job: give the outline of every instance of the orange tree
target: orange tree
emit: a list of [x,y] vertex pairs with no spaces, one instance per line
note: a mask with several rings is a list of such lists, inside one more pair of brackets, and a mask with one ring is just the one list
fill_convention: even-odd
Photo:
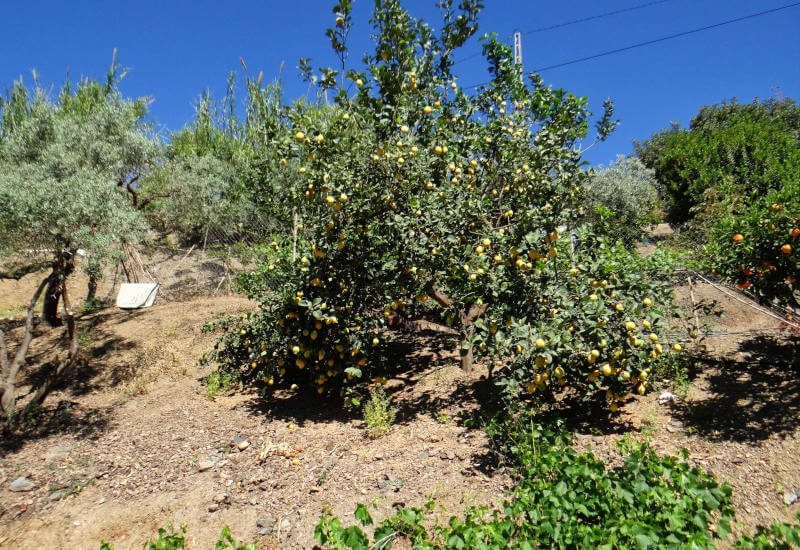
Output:
[[709,247],[711,262],[715,273],[737,284],[739,288],[752,292],[761,300],[795,307],[800,304],[800,194],[800,181],[786,183],[780,188],[754,200],[746,207],[734,208],[720,220],[715,228]]
[[[666,284],[648,276],[653,266],[621,248],[610,246],[582,222],[582,183],[586,176],[577,146],[590,127],[585,99],[545,86],[535,74],[524,84],[507,47],[490,37],[483,42],[492,80],[469,95],[452,73],[452,53],[476,31],[479,2],[443,3],[444,21],[439,35],[392,1],[377,2],[373,17],[375,52],[365,58],[366,71],[346,70],[346,40],[351,24],[350,2],[335,5],[335,25],[326,32],[341,62],[341,70],[326,68],[315,76],[307,59],[300,67],[336,99],[332,106],[320,109],[299,104],[285,112],[286,131],[274,139],[275,174],[291,171],[301,175],[299,187],[280,193],[275,207],[300,213],[292,239],[276,242],[269,258],[246,281],[252,295],[262,303],[258,311],[232,322],[210,356],[223,367],[270,388],[292,385],[310,387],[320,394],[341,389],[386,371],[394,361],[387,351],[388,328],[408,318],[435,317],[455,329],[462,368],[469,371],[478,357],[512,394],[543,391],[567,385],[586,395],[602,389],[613,403],[631,391],[645,392],[650,366],[662,356],[668,344],[657,334],[671,303]],[[611,104],[597,124],[600,140],[613,128]]]
[[673,222],[687,222],[685,234],[695,241],[709,244],[698,248],[703,263],[714,273],[748,291],[764,302],[797,307],[800,296],[797,281],[800,276],[800,256],[797,251],[800,237],[800,106],[790,98],[741,104],[735,101],[701,108],[687,129],[673,128],[658,133],[636,147],[637,153],[646,165],[654,169],[669,208],[668,219]]

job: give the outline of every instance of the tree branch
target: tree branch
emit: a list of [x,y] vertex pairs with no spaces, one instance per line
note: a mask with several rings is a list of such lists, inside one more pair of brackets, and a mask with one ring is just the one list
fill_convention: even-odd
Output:
[[453,306],[451,299],[447,295],[442,292],[437,290],[432,290],[431,294],[435,301],[444,307],[449,308]]
[[4,331],[0,328],[0,376],[2,376],[2,380],[4,380],[9,366],[9,362],[7,349],[4,336]]
[[13,361],[9,364],[6,360],[6,368],[3,373],[2,386],[0,390],[0,407],[6,416],[10,416],[14,409],[16,398],[16,380],[18,373],[25,361],[29,346],[33,338],[33,325],[34,309],[39,298],[46,287],[54,276],[54,273],[50,273],[38,286],[32,297],[28,307],[24,335]]
[[484,304],[479,305],[474,303],[466,313],[461,315],[461,319],[462,325],[466,326],[471,325],[475,321],[482,315],[484,314],[488,306]]
[[66,321],[66,330],[69,341],[69,349],[66,357],[60,361],[58,367],[42,385],[22,410],[22,418],[29,411],[40,406],[61,378],[75,365],[78,353],[78,345],[75,320],[74,315],[71,309],[67,291],[66,282],[62,280],[62,302],[64,314]]
[[137,191],[133,187],[133,186],[139,178],[138,174],[132,178],[127,182],[126,187],[127,191],[131,194],[132,198],[132,202],[134,207],[138,207],[138,195]]

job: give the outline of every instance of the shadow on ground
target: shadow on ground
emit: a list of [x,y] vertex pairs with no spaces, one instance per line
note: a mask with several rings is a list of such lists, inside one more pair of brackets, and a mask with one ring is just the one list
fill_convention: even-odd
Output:
[[0,442],[0,456],[17,451],[30,442],[56,435],[74,435],[81,438],[93,438],[111,427],[108,420],[111,410],[104,408],[81,407],[76,401],[62,400],[57,403],[47,403],[26,418],[21,418],[12,425],[5,424],[0,431],[2,438]]
[[[108,428],[108,415],[111,410],[83,407],[68,397],[78,398],[94,391],[111,387],[124,383],[136,375],[136,365],[123,364],[115,359],[115,354],[137,349],[138,343],[120,337],[107,328],[112,324],[123,322],[139,312],[130,314],[108,309],[85,313],[79,317],[77,323],[81,351],[78,362],[73,369],[56,381],[43,406],[31,412],[24,418],[16,418],[10,423],[0,425],[3,436],[0,451],[7,452],[19,449],[29,441],[54,435],[69,434],[90,438]],[[25,402],[49,381],[69,345],[64,328],[47,329],[40,324],[36,329],[36,335],[18,383],[18,402],[22,407]]]
[[[392,341],[386,344],[384,355],[387,361],[386,375],[391,379],[385,389],[396,411],[396,423],[401,424],[409,423],[422,414],[434,417],[446,411],[449,417],[466,426],[477,426],[476,418],[490,414],[496,404],[493,399],[496,393],[493,383],[481,374],[482,365],[475,365],[475,372],[469,375],[458,372],[454,380],[453,371],[456,366],[455,344],[449,336],[433,331],[397,332],[392,334]],[[293,393],[278,391],[266,398],[256,397],[246,405],[254,412],[289,421],[302,425],[307,422],[349,422],[363,417],[362,406],[347,406],[342,400],[332,399],[330,395],[311,396],[306,392]],[[361,396],[362,404],[367,393],[364,389]]]
[[715,359],[705,358],[700,361],[707,373],[706,396],[673,406],[674,414],[699,434],[711,440],[724,440],[757,443],[773,436],[780,436],[795,430],[800,423],[800,337],[785,338],[760,336],[741,343],[736,358]]

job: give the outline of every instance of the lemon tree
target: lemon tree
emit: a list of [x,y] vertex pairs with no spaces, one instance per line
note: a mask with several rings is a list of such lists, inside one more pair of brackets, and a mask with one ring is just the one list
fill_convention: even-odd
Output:
[[[572,385],[581,392],[605,389],[613,402],[631,391],[645,392],[648,366],[659,358],[668,344],[656,335],[670,297],[663,285],[647,278],[647,269],[626,251],[610,246],[583,221],[583,183],[586,177],[578,146],[589,130],[590,118],[585,99],[544,85],[536,74],[523,80],[508,48],[490,36],[482,42],[492,81],[474,90],[466,90],[452,72],[452,53],[476,31],[480,3],[463,1],[457,9],[445,2],[440,33],[408,14],[396,0],[378,4],[373,15],[375,52],[365,58],[365,70],[324,68],[315,73],[307,59],[300,66],[334,103],[325,109],[299,104],[286,111],[285,130],[274,141],[276,171],[302,175],[296,186],[282,195],[283,209],[300,214],[284,240],[276,240],[268,259],[248,279],[248,287],[262,307],[242,320],[233,320],[210,358],[269,388],[285,385],[311,387],[322,395],[383,373],[394,362],[387,350],[391,327],[420,316],[441,321],[454,329],[462,368],[470,370],[477,359],[499,375],[508,390],[516,394]],[[326,33],[344,68],[347,64],[346,38],[351,28],[350,2],[335,5],[335,24]],[[600,140],[614,127],[610,103],[596,125]]]

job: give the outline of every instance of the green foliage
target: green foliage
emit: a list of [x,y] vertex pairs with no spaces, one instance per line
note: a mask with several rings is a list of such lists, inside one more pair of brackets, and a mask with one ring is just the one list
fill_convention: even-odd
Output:
[[[476,338],[499,347],[504,361],[497,359],[500,370],[499,384],[510,394],[549,392],[564,388],[586,397],[602,390],[612,411],[631,392],[641,394],[649,387],[651,370],[670,358],[673,345],[680,351],[681,342],[668,342],[664,335],[667,321],[675,314],[668,278],[671,266],[669,258],[660,253],[643,259],[618,243],[612,247],[605,238],[596,238],[587,233],[579,233],[579,247],[587,249],[579,258],[584,261],[575,265],[557,260],[553,263],[554,270],[543,273],[538,299],[545,305],[537,318],[505,321],[489,319],[476,323]],[[535,339],[532,346],[524,345],[532,334]]]
[[690,222],[688,234],[698,243],[709,242],[700,251],[703,267],[744,289],[748,289],[764,302],[795,306],[800,302],[797,280],[800,269],[800,143],[800,108],[793,100],[769,101],[747,104],[731,103],[702,108],[687,131],[676,128],[654,135],[651,139],[637,146],[637,152],[646,165],[654,169],[670,207],[670,219],[675,222]]
[[68,82],[54,101],[39,87],[29,91],[21,82],[16,82],[10,93],[0,104],[0,253],[13,253],[25,249],[55,249],[55,255],[73,255],[78,248],[85,249],[93,258],[104,259],[122,240],[133,241],[144,229],[143,221],[127,196],[126,189],[148,165],[155,155],[156,148],[145,119],[147,99],[129,100],[122,97],[115,86],[121,76],[115,63],[105,84],[83,79],[74,90]]
[[[188,529],[186,525],[181,526],[180,531],[176,531],[172,524],[168,524],[166,528],[159,528],[157,537],[148,541],[144,546],[144,550],[183,550],[188,548],[186,538]],[[214,550],[258,550],[255,542],[247,543],[243,543],[237,540],[232,534],[229,527],[225,526],[222,530],[217,541],[214,546]],[[103,541],[100,546],[100,550],[113,550],[113,545],[107,542]]]
[[147,214],[153,225],[166,232],[173,232],[190,242],[231,242],[245,235],[258,234],[258,228],[254,231],[253,225],[259,217],[254,204],[239,192],[238,173],[235,166],[209,155],[173,159],[166,162],[153,172],[147,179],[145,191],[151,199],[147,206]]
[[654,171],[646,167],[638,158],[619,156],[616,161],[606,168],[600,167],[585,181],[587,205],[590,211],[595,213],[595,217],[603,227],[603,232],[611,237],[618,238],[630,246],[641,239],[647,227],[658,221],[657,211],[659,200]]
[[396,411],[391,405],[391,401],[382,388],[375,388],[370,393],[370,397],[364,406],[364,420],[367,431],[371,438],[376,439],[388,433],[395,419]]
[[[646,282],[643,264],[603,241],[583,219],[585,170],[575,146],[588,132],[586,100],[544,85],[536,74],[523,84],[508,48],[490,37],[483,42],[493,81],[472,96],[463,92],[451,71],[451,53],[473,33],[479,2],[447,8],[440,35],[393,2],[377,3],[374,15],[376,53],[367,58],[367,74],[329,69],[316,76],[308,64],[306,75],[337,98],[333,107],[315,107],[300,103],[285,111],[286,131],[275,130],[265,165],[276,174],[294,174],[284,192],[273,197],[283,211],[297,213],[296,236],[276,242],[266,262],[242,282],[262,307],[229,328],[210,357],[227,370],[269,389],[294,385],[314,388],[320,395],[345,389],[394,367],[386,352],[390,328],[408,318],[423,317],[442,320],[456,330],[462,365],[467,370],[476,359],[493,367],[514,363],[502,376],[513,389],[530,382],[542,390],[563,379],[582,392],[611,388],[589,366],[614,361],[612,401],[631,390],[644,391],[645,369],[660,356],[663,343],[637,336],[646,317],[654,332],[671,308],[663,284]],[[347,53],[337,28],[328,33],[339,54]],[[349,25],[348,7],[340,3],[341,25]],[[601,128],[613,127],[609,104]],[[592,281],[603,287],[589,304]],[[355,84],[355,96],[348,94],[347,80]],[[604,339],[610,348],[600,353]]]
[[247,543],[243,543],[237,540],[232,534],[229,527],[225,526],[221,532],[219,538],[214,547],[214,550],[257,550],[256,542]]
[[653,371],[654,383],[662,387],[667,384],[671,385],[672,389],[678,397],[685,398],[689,389],[689,369],[692,358],[690,354],[677,354],[677,353],[659,362],[658,366]]
[[701,228],[710,226],[720,211],[720,203],[725,199],[733,206],[740,205],[746,208],[751,199],[760,197],[800,178],[800,108],[793,100],[777,100],[741,104],[734,102],[702,108],[687,130],[674,127],[656,134],[643,143],[636,144],[637,154],[648,167],[654,169],[658,181],[663,188],[669,211],[667,216],[672,223],[683,223],[698,217],[693,223]]
[[738,538],[735,544],[735,548],[750,550],[787,550],[800,547],[800,511],[797,515],[797,523],[793,524],[781,523],[774,523],[768,527],[759,526],[753,535],[743,535]]
[[179,532],[175,530],[172,525],[168,525],[167,528],[159,528],[157,538],[146,543],[144,547],[147,550],[182,550],[186,548],[186,539],[187,527],[182,525]]
[[[321,518],[315,533],[320,544],[327,548],[388,548],[394,540],[405,539],[416,548],[582,547],[587,548],[619,548],[674,547],[714,548],[716,541],[727,536],[733,513],[730,487],[718,484],[711,475],[686,463],[685,451],[680,458],[659,457],[644,443],[630,443],[619,448],[625,455],[622,465],[610,469],[592,453],[575,451],[568,436],[559,425],[539,425],[524,419],[495,427],[492,433],[505,453],[516,465],[520,477],[508,500],[496,511],[473,507],[462,518],[453,517],[447,525],[424,529],[425,513],[420,509],[404,508],[377,526],[371,546],[366,534],[358,526],[344,527],[339,519],[327,513]],[[362,506],[355,515],[365,527],[373,522]]]
[[234,89],[237,79],[231,73],[228,91],[222,103],[218,103],[206,92],[197,104],[195,119],[189,126],[173,134],[165,152],[166,160],[144,179],[142,190],[143,204],[151,223],[162,231],[174,232],[187,242],[210,244],[228,244],[241,240],[260,243],[275,229],[287,232],[293,213],[282,208],[287,205],[281,198],[287,191],[296,187],[297,174],[276,170],[278,161],[274,144],[278,140],[289,141],[290,135],[280,97],[279,84],[263,85],[262,76],[252,78],[245,74],[243,78],[245,110],[243,119],[237,117],[234,107],[236,99]]
[[224,371],[214,371],[204,378],[203,382],[207,396],[212,399],[216,397],[219,393],[228,391],[240,382],[239,381],[235,373]]
[[781,188],[749,202],[747,207],[730,207],[715,225],[708,245],[705,249],[706,265],[718,275],[753,293],[763,301],[769,303],[774,301],[786,305],[800,304],[800,212],[800,179],[785,183]]

